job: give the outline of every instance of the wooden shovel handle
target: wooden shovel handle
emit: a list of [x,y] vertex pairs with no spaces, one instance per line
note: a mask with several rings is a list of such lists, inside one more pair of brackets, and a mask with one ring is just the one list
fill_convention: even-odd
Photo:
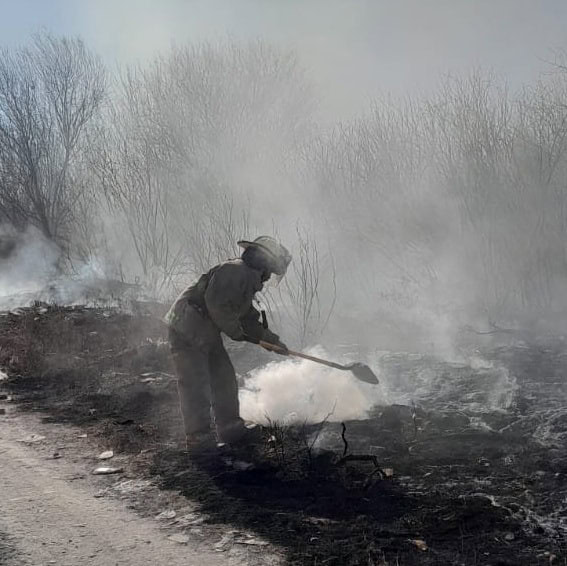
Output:
[[292,356],[297,357],[308,360],[330,367],[341,370],[346,370],[350,369],[342,365],[319,358],[302,353],[290,350],[285,350],[277,345],[269,343],[264,341],[260,341],[259,344],[264,348],[271,351],[282,354],[286,354]]

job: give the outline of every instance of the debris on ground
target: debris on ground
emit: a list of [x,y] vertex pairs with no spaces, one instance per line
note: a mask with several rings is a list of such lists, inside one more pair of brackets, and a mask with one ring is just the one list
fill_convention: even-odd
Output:
[[31,434],[26,437],[18,440],[20,441],[18,442],[29,444],[38,443],[44,440],[45,440],[46,437],[42,435],[36,434]]
[[175,523],[179,526],[183,527],[194,526],[200,525],[204,523],[206,518],[202,515],[195,513],[189,513],[175,519]]
[[114,454],[115,453],[111,450],[109,450],[101,453],[98,457],[99,460],[105,460],[113,458]]
[[177,534],[170,535],[167,539],[171,541],[180,544],[187,544],[190,540],[188,536],[181,534],[175,533]]
[[238,544],[242,544],[254,546],[267,546],[269,543],[265,541],[255,538],[250,535],[247,535],[247,537],[243,539],[235,539],[234,543]]
[[425,541],[420,539],[413,539],[412,541],[411,539],[412,544],[422,551],[427,551],[428,549],[428,547]]
[[176,511],[172,510],[168,510],[162,512],[154,517],[158,520],[170,520],[175,518],[177,514]]
[[99,467],[95,469],[94,468],[93,473],[95,475],[109,475],[123,473],[123,468],[117,467]]
[[223,535],[219,542],[214,543],[213,548],[217,551],[224,551],[228,545],[228,544],[233,542],[234,538],[232,534],[227,534],[229,535]]

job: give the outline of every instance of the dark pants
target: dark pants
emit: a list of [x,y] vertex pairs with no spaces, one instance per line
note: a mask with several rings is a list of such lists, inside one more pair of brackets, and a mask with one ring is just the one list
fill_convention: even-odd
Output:
[[214,339],[194,343],[170,328],[169,337],[173,359],[178,382],[178,391],[185,432],[188,436],[197,433],[209,432],[211,427],[211,408],[219,439],[223,441],[223,432],[244,427],[239,415],[238,387],[234,368],[222,342],[220,334]]

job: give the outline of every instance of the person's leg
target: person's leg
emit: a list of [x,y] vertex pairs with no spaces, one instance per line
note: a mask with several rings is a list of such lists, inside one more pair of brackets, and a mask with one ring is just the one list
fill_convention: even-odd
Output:
[[209,360],[207,352],[192,346],[170,333],[170,340],[174,365],[177,378],[177,384],[181,413],[183,418],[184,430],[189,443],[192,438],[211,434],[211,406]]
[[212,402],[216,428],[219,441],[231,443],[238,440],[247,432],[243,421],[240,417],[237,380],[233,365],[221,341],[209,354],[209,363],[211,384]]

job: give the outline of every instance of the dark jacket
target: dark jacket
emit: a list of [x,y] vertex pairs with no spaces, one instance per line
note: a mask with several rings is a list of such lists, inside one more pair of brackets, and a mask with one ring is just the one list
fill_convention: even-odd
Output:
[[240,259],[225,262],[213,268],[207,273],[201,276],[195,284],[189,287],[178,297],[165,318],[168,326],[191,343],[201,347],[220,340],[220,331],[235,340],[257,342],[261,340],[273,343],[278,343],[278,337],[262,325],[259,312],[252,305],[255,294],[263,288],[262,273],[247,265]]

